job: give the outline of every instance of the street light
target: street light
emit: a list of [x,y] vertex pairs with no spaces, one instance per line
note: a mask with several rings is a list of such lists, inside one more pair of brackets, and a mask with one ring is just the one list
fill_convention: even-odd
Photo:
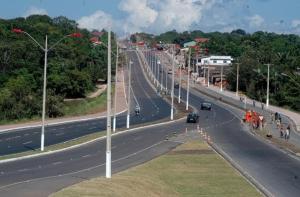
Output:
[[171,120],[173,120],[174,116],[173,118],[174,114],[174,70],[175,64],[174,66],[175,62],[175,59],[174,52],[173,50],[172,57],[172,80],[171,95]]
[[179,66],[179,70],[180,68],[179,73],[179,84],[178,99],[178,103],[182,102],[181,101],[181,88],[182,74],[182,69],[180,64]]
[[130,125],[130,108],[131,104],[130,99],[131,101],[130,97],[131,93],[130,95],[131,90],[130,92],[131,88],[131,68],[132,62],[130,59],[129,64],[129,74],[128,72],[129,76],[128,93],[128,104],[127,117],[126,128],[128,129]]
[[114,111],[113,126],[113,132],[117,131],[116,130],[116,116],[117,100],[117,88],[116,84],[117,86],[118,70],[118,60],[119,52],[118,43],[117,45],[117,53],[116,51],[117,55],[116,60],[115,77],[115,87],[114,102]]
[[109,28],[108,35],[108,60],[107,64],[108,68],[107,73],[107,81],[108,85],[107,90],[107,128],[106,147],[106,178],[111,178],[111,31]]
[[187,97],[186,106],[186,110],[188,110],[189,102],[189,96],[190,82],[190,71],[191,57],[191,50],[189,47],[189,52],[188,67],[188,76],[187,83],[188,81],[187,88]]
[[239,65],[241,64],[237,63],[237,71],[236,78],[237,76],[236,81],[236,96],[239,96],[239,92],[238,94],[239,90]]
[[47,55],[50,50],[51,50],[58,44],[66,38],[69,37],[78,38],[82,37],[82,34],[80,33],[72,33],[64,36],[58,41],[50,47],[48,49],[48,39],[46,34],[45,39],[45,45],[44,47],[35,39],[27,32],[22,30],[23,29],[14,28],[13,30],[12,28],[12,32],[18,34],[24,34],[29,37],[32,41],[40,47],[43,52],[44,50],[44,68],[43,91],[43,97],[42,116],[42,121],[41,140],[41,151],[44,151],[45,133],[45,120],[46,100],[46,95],[47,75]]
[[266,64],[268,68],[267,79],[267,94],[266,103],[266,107],[269,107],[269,80],[270,68],[270,64]]

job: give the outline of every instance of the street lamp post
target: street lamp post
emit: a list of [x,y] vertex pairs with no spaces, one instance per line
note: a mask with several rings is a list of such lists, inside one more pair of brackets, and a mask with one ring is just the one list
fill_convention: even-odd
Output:
[[41,148],[40,146],[41,151],[44,151],[45,137],[45,124],[46,98],[47,78],[47,56],[48,52],[54,48],[54,47],[66,38],[69,37],[81,37],[83,36],[79,33],[74,33],[66,35],[59,40],[49,48],[48,45],[48,39],[46,34],[45,39],[45,47],[44,47],[30,35],[30,34],[23,30],[14,28],[12,31],[13,32],[19,34],[24,34],[27,36],[44,51],[44,65],[43,84],[43,92],[42,111],[42,119],[41,138]]
[[180,64],[179,69],[179,84],[178,99],[178,103],[182,102],[181,101],[181,88],[182,74],[182,69]]
[[115,75],[115,87],[114,102],[114,111],[113,126],[113,132],[117,131],[116,130],[116,116],[117,100],[117,88],[118,72],[118,60],[119,52],[118,43],[117,45],[117,50],[116,54],[117,52],[116,60]]
[[220,91],[223,91],[223,66],[221,66],[221,80]]
[[267,94],[266,103],[266,107],[269,107],[269,76],[270,72],[269,74],[270,70],[270,64],[266,64],[268,68],[267,79]]
[[207,70],[208,68],[207,73],[207,87],[209,87],[210,83],[209,78],[210,70],[209,69],[209,65],[207,65]]
[[239,63],[237,63],[237,71],[236,78],[237,76],[236,81],[236,96],[238,96],[239,92],[238,94],[239,90]]
[[108,34],[108,61],[107,66],[108,64],[107,79],[107,84],[108,82],[107,91],[107,128],[106,147],[106,178],[111,178],[111,32],[109,29]]
[[191,57],[191,50],[189,47],[189,52],[188,67],[188,72],[187,87],[187,95],[186,106],[186,110],[188,110],[189,104],[189,96],[190,82],[190,71]]
[[131,68],[132,62],[130,59],[129,64],[129,71],[128,76],[129,74],[128,87],[128,104],[127,117],[126,128],[128,129],[130,125],[130,113],[131,99],[130,97],[131,93],[130,95],[131,89]]
[[174,66],[175,62],[174,52],[173,50],[172,57],[172,80],[171,95],[171,105],[172,103],[171,108],[171,120],[173,120],[174,116],[173,118],[174,114],[174,70],[175,64]]

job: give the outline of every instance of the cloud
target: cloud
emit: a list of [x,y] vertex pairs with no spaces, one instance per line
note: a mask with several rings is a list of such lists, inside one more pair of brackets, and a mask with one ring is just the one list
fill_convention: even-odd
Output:
[[261,27],[262,26],[264,22],[264,18],[259,15],[255,14],[257,15],[254,15],[250,17],[248,17],[250,27],[257,28]]
[[46,15],[48,14],[46,10],[42,8],[38,8],[34,6],[32,6],[28,8],[23,16],[26,17],[30,16],[31,15]]
[[291,22],[293,28],[300,28],[300,20],[298,19],[296,19]]
[[128,17],[125,21],[124,27],[126,32],[130,30],[131,28],[130,32],[139,31],[150,26],[156,21],[158,14],[158,12],[154,9],[150,7],[150,2],[147,0],[122,0],[119,5],[119,9],[123,11],[128,13]]
[[79,19],[77,22],[78,23],[80,28],[85,28],[89,30],[96,30],[94,29],[101,31],[102,29],[106,29],[109,27],[113,28],[114,22],[112,16],[100,10],[99,10],[94,13],[88,16],[85,16]]

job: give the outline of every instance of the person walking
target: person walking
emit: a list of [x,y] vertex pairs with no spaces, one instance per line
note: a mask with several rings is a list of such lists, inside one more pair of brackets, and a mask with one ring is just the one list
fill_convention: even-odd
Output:
[[274,122],[274,115],[271,111],[271,120],[273,124]]
[[253,102],[253,107],[255,107],[256,103],[254,99]]
[[285,134],[285,140],[288,141],[290,136],[290,128],[289,125],[286,129]]
[[264,104],[262,102],[261,105],[262,110],[264,110]]
[[280,137],[283,138],[284,136],[284,132],[283,125],[281,125],[280,128]]

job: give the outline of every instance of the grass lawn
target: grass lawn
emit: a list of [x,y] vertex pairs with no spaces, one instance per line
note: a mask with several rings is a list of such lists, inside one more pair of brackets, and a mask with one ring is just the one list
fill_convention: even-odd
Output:
[[100,96],[93,98],[88,98],[81,100],[76,100],[64,102],[64,109],[63,109],[65,116],[73,116],[82,115],[91,114],[104,111],[106,110],[106,99],[107,93],[106,91],[104,92]]
[[250,197],[261,196],[261,194],[232,168],[226,161],[221,158],[204,143],[197,141],[192,141],[178,147],[169,153],[139,166],[127,170],[114,175],[110,181],[103,177],[90,180],[79,183],[64,189],[63,190],[51,195],[51,197],[79,197],[83,196],[88,197],[111,196],[124,197],[122,196],[139,197],[143,196],[152,197],[196,196],[232,197],[238,196],[243,197]]

